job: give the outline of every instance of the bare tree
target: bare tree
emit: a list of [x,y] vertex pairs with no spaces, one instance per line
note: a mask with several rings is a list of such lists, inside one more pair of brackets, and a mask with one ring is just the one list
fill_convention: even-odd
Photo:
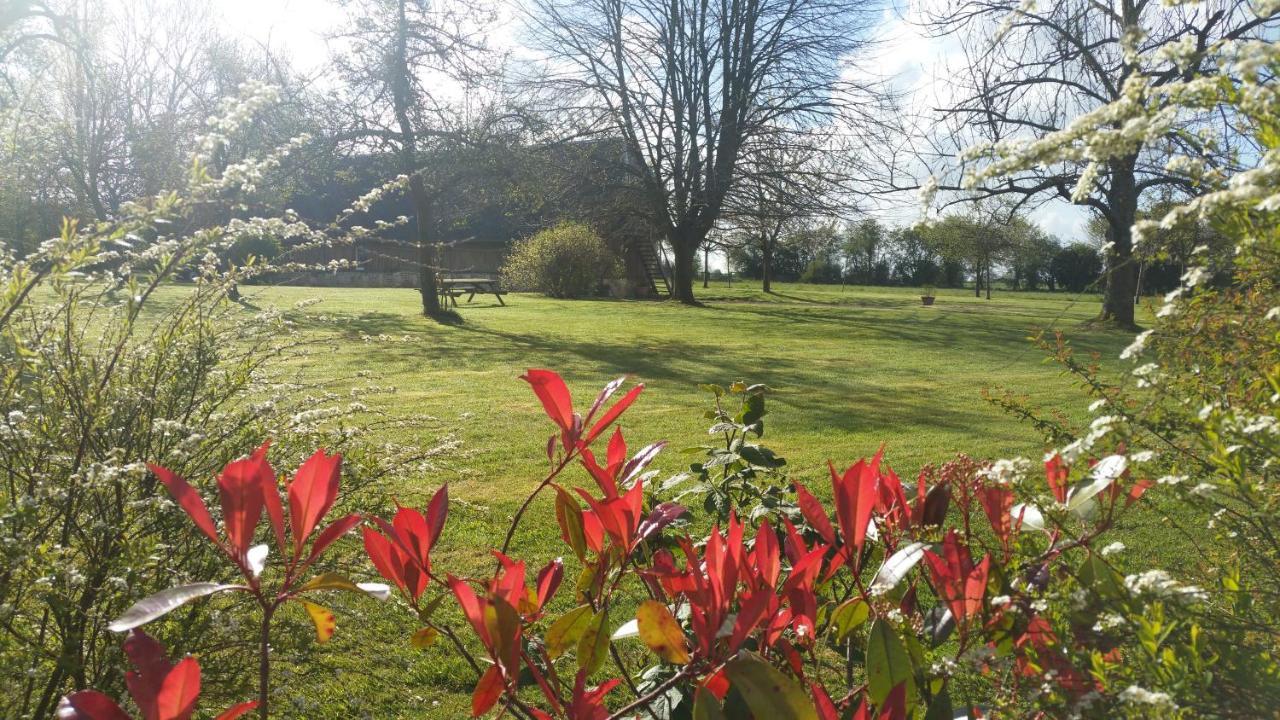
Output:
[[725,200],[723,215],[726,232],[721,234],[720,244],[727,247],[749,248],[760,254],[762,290],[767,293],[772,292],[774,254],[780,239],[805,219],[835,216],[846,208],[844,189],[846,176],[840,168],[842,157],[815,142],[805,146],[794,144],[790,147],[767,142],[758,151],[745,153],[738,167],[739,178]]
[[338,59],[351,93],[349,100],[353,124],[340,135],[367,148],[388,149],[396,155],[399,172],[409,177],[409,191],[415,216],[419,285],[424,315],[445,318],[437,288],[437,239],[432,236],[437,191],[424,172],[424,153],[451,143],[467,142],[467,130],[476,127],[468,114],[469,95],[482,80],[492,77],[494,58],[486,49],[483,28],[494,16],[481,2],[428,0],[356,0],[350,4],[352,21],[350,28],[339,35],[352,45],[348,54]]
[[620,161],[644,189],[653,223],[663,231],[674,253],[674,297],[684,303],[695,303],[693,288],[695,255],[725,211],[726,203],[752,153],[784,147],[808,130],[833,122],[853,94],[871,95],[871,86],[852,83],[846,65],[865,45],[872,4],[856,0],[535,0],[531,21],[550,58],[546,84],[563,92],[567,102],[592,117],[595,129],[621,138],[627,151]]
[[[1137,270],[1130,231],[1148,192],[1164,188],[1190,195],[1198,190],[1186,176],[1166,171],[1165,162],[1174,152],[1219,167],[1231,162],[1234,137],[1229,118],[1207,114],[1191,122],[1151,131],[1133,154],[1093,164],[1085,152],[1078,159],[1008,176],[975,188],[966,188],[959,178],[980,160],[962,155],[962,147],[983,141],[993,144],[1024,141],[1065,129],[1075,117],[1124,98],[1128,81],[1140,77],[1154,87],[1193,77],[1206,71],[1206,48],[1217,40],[1254,37],[1275,31],[1275,21],[1257,19],[1244,0],[1213,0],[1172,6],[1152,0],[1064,0],[1037,4],[1007,0],[954,0],[936,11],[929,24],[936,34],[958,37],[964,45],[966,64],[948,87],[955,100],[940,106],[942,154],[960,159],[940,186],[947,190],[974,190],[979,197],[998,195],[1015,197],[1020,207],[1058,198],[1086,205],[1106,222],[1109,245],[1107,289],[1101,318],[1127,326],[1133,325]],[[1203,130],[1210,130],[1218,142],[1206,142]],[[1114,133],[1134,131],[1115,124]]]

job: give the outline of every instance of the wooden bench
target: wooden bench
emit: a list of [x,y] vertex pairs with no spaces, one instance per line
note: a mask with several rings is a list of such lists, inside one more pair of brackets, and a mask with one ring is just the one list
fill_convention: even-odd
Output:
[[453,277],[443,276],[438,279],[438,283],[441,299],[447,304],[451,303],[456,308],[458,304],[457,298],[466,293],[468,303],[472,301],[477,294],[493,295],[500,305],[505,306],[503,296],[508,292],[501,288],[497,279],[480,277]]

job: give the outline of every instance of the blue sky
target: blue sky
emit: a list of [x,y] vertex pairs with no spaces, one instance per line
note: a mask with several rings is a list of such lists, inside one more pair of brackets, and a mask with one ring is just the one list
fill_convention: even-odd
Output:
[[[308,72],[324,73],[331,48],[324,35],[344,22],[345,12],[334,0],[211,0],[227,31],[289,55],[298,69]],[[875,33],[880,42],[870,63],[877,74],[892,78],[898,88],[910,96],[910,102],[918,108],[935,106],[948,90],[947,67],[949,59],[954,65],[957,49],[953,43],[927,37],[916,22],[931,3],[943,0],[890,1],[883,6]],[[1043,229],[1066,241],[1083,239],[1088,211],[1061,201],[1050,201],[1036,210],[1031,216]],[[913,222],[920,215],[913,193],[905,193],[880,207],[868,210],[890,225]],[[507,8],[501,21],[489,27],[490,40],[496,47],[519,48],[517,23],[514,0],[501,0]]]

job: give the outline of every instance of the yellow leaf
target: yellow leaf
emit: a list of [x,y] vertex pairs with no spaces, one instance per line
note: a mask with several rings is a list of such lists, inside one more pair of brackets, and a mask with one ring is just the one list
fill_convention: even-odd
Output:
[[639,636],[644,643],[664,660],[670,663],[680,665],[687,664],[690,659],[683,632],[675,618],[664,604],[655,600],[648,600],[641,604],[636,614]]
[[592,617],[578,641],[577,650],[578,667],[590,674],[599,670],[603,665],[609,646],[610,634],[607,628],[607,609],[603,609]]
[[438,638],[439,634],[434,628],[428,627],[424,627],[413,634],[410,639],[411,646],[417,649],[426,649],[435,643]]
[[557,658],[570,648],[576,644],[589,624],[592,617],[592,608],[588,605],[582,605],[570,611],[556,620],[550,627],[546,633],[545,640],[548,656],[553,660]]
[[307,612],[315,627],[317,635],[317,641],[321,643],[327,642],[333,635],[336,628],[336,619],[333,613],[323,606],[304,600],[300,600]]
[[333,572],[326,572],[314,577],[295,591],[299,593],[316,590],[344,590],[354,592],[362,592],[355,583],[343,576]]

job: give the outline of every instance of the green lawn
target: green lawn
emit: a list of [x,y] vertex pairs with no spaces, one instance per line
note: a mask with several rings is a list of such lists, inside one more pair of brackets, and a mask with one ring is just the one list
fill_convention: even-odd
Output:
[[[1030,426],[1005,415],[982,400],[981,389],[1005,387],[1084,420],[1087,400],[1027,338],[1042,328],[1063,329],[1079,350],[1099,350],[1108,363],[1131,339],[1131,333],[1094,329],[1084,323],[1098,312],[1097,296],[999,292],[989,302],[961,291],[942,291],[934,307],[923,308],[914,289],[782,285],[770,296],[749,283],[700,291],[706,307],[649,302],[551,300],[527,294],[510,294],[506,308],[490,300],[462,305],[460,326],[442,326],[421,317],[416,292],[400,289],[245,288],[249,307],[281,307],[317,346],[301,372],[337,391],[358,372],[372,370],[380,383],[398,387],[381,408],[399,416],[430,416],[428,436],[395,438],[429,444],[448,436],[460,442],[431,477],[402,477],[394,489],[401,502],[420,503],[444,481],[455,500],[439,562],[446,568],[471,569],[500,537],[515,506],[546,472],[545,443],[551,427],[520,375],[528,367],[549,367],[563,373],[580,407],[610,378],[627,373],[648,388],[621,424],[634,447],[664,438],[676,449],[705,441],[707,397],[698,384],[742,380],[771,386],[766,442],[789,460],[789,474],[823,489],[826,461],[845,465],[886,445],[886,458],[900,474],[912,476],[923,463],[944,461],[960,450],[977,457],[1041,456],[1045,448]],[[462,717],[473,677],[442,645],[421,653],[406,646],[414,623],[398,608],[346,602],[339,607],[340,631],[329,646],[312,650],[306,676],[291,677],[282,693],[290,698],[307,696],[312,704],[296,706],[301,717]],[[520,556],[541,561],[562,552],[548,503],[536,504],[518,545]],[[655,464],[665,475],[681,470],[688,457],[670,451]],[[311,298],[322,302],[296,311],[294,303]],[[586,483],[579,469],[570,478]]]

